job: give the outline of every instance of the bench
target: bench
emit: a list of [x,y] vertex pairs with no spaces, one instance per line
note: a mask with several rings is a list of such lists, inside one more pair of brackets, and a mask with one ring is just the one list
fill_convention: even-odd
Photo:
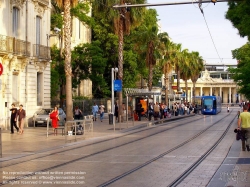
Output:
[[54,129],[54,135],[57,135],[57,130],[60,129],[62,130],[62,136],[65,135],[65,127],[58,127]]

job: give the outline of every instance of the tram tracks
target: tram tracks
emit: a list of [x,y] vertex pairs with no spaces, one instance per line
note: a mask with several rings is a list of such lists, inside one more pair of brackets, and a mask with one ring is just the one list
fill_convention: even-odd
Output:
[[[176,150],[195,139],[219,122],[228,116],[228,115],[214,123],[208,127],[201,131],[197,134],[189,139],[185,141],[180,144],[169,150],[138,166],[106,182],[99,185],[97,186],[100,187],[104,187],[108,186],[133,173],[139,170],[156,161],[162,158],[168,154]],[[200,164],[216,147],[221,141],[224,137],[228,131],[235,118],[229,123],[229,124],[225,131],[224,132],[221,136],[208,151],[207,151],[194,163],[183,173],[178,177],[170,184],[167,186],[171,187],[175,187],[176,186],[183,180]],[[229,115],[230,115],[232,111],[231,111]]]
[[[5,181],[8,182],[6,183],[15,181],[20,180],[23,178],[35,175],[36,172],[44,172],[57,168],[85,159],[114,149],[119,148],[123,146],[128,145],[147,138],[164,132],[187,124],[187,120],[185,120],[185,123],[180,124],[176,126],[154,133],[138,139],[115,146],[99,151],[96,152],[85,156],[81,156],[80,158],[73,159],[69,161],[49,167],[30,173],[32,174],[22,176],[14,179],[13,180]],[[160,158],[173,151],[184,145],[194,139],[200,135],[208,129],[228,116],[225,116],[225,117],[217,121],[190,139],[169,150],[166,152],[148,161],[142,165],[139,166],[134,169],[127,172],[122,175],[115,178],[107,182],[111,184],[116,181],[137,170],[138,170],[143,167]],[[52,154],[56,154],[71,150],[72,149],[68,149],[47,155],[35,158],[36,159],[43,158],[41,157],[51,156]],[[132,133],[122,136],[122,137],[137,133],[143,131],[152,129],[151,127],[150,129],[146,129]],[[78,148],[92,145],[97,144],[95,143],[83,146],[79,146]],[[112,140],[117,138],[113,138],[106,140],[102,141],[102,142]],[[200,119],[193,120],[191,121],[196,121],[204,118],[198,118]],[[102,186],[106,186],[104,183],[103,185],[99,185]],[[2,183],[0,183],[0,185],[5,185]],[[157,126],[161,126],[163,125],[159,125]],[[99,143],[101,143],[100,142],[96,142]],[[116,137],[119,138],[121,137]],[[77,148],[72,148],[75,149]]]

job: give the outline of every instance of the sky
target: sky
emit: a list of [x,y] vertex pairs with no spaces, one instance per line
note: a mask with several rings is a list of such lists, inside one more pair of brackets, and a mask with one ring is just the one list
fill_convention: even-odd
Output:
[[[215,3],[215,5],[212,3],[206,3],[202,4],[203,9],[204,13],[204,18],[197,4],[179,5],[157,6],[148,7],[156,9],[158,14],[159,24],[161,27],[161,32],[167,32],[170,37],[174,43],[182,43],[182,49],[187,49],[191,52],[192,51],[198,51],[200,55],[205,61],[206,63],[219,64],[235,64],[238,62],[234,59],[232,59],[232,55],[231,51],[240,47],[247,43],[247,37],[243,38],[238,35],[238,30],[234,28],[231,22],[225,18],[225,13],[227,12],[228,6],[226,2]],[[180,2],[184,0],[171,1],[173,0],[148,0],[149,5],[150,4],[174,2]],[[211,33],[213,40],[211,38],[210,33]],[[207,24],[209,28],[208,31]]]

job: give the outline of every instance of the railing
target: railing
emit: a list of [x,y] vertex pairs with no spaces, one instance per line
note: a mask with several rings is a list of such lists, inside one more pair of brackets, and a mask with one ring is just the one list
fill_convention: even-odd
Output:
[[13,40],[14,38],[12,37],[1,35],[0,36],[0,53],[13,53],[13,43],[14,45]]
[[50,47],[45,46],[37,44],[34,44],[33,47],[33,56],[38,58],[41,59],[50,59]]
[[30,50],[31,46],[30,42],[29,42],[12,37],[1,35],[0,36],[0,53],[12,53],[16,55],[23,56],[30,56]]
[[31,46],[30,42],[27,42],[22,40],[16,39],[14,37],[14,54],[19,55],[26,56],[30,56],[30,50]]

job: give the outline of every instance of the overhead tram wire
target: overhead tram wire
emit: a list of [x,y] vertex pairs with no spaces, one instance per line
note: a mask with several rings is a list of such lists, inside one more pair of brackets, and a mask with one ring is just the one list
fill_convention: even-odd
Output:
[[212,41],[217,54],[222,64],[222,59],[219,54],[214,41],[211,33],[209,28],[205,17],[204,12],[201,6],[202,4],[202,0],[200,0],[199,8],[200,8],[202,14],[206,24],[208,30]]

